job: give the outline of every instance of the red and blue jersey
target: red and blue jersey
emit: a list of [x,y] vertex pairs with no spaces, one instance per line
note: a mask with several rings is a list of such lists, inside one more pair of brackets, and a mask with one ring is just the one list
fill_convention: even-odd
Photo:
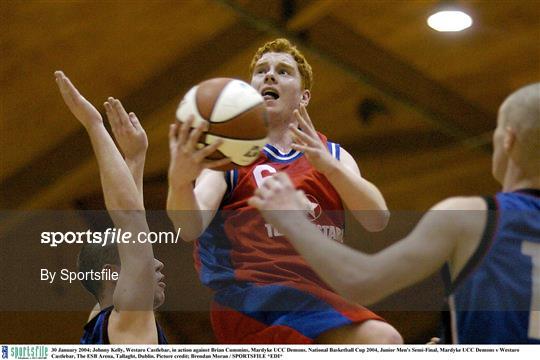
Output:
[[[327,287],[310,268],[285,237],[280,234],[273,226],[267,223],[257,210],[249,206],[247,202],[266,177],[278,172],[286,172],[297,189],[303,190],[313,207],[308,215],[324,234],[338,241],[342,241],[344,226],[343,205],[337,192],[325,177],[314,169],[302,153],[294,150],[284,154],[272,145],[266,145],[263,149],[262,156],[252,165],[226,172],[228,190],[220,210],[209,228],[198,241],[195,254],[196,262],[203,284],[217,290],[231,281],[246,281],[258,284],[300,283],[304,282],[323,287]],[[329,150],[339,160],[340,146],[334,143],[327,142]]]
[[[261,214],[246,203],[266,177],[278,172],[286,172],[296,188],[304,191],[311,204],[308,215],[312,222],[329,238],[342,242],[344,229],[344,215],[342,202],[337,192],[326,178],[313,168],[303,153],[293,150],[284,154],[272,145],[266,145],[257,161],[251,165],[230,171],[225,174],[228,189],[220,209],[210,226],[197,242],[195,249],[195,263],[202,282],[216,291],[213,304],[212,323],[217,339],[222,343],[312,343],[321,333],[331,329],[370,319],[383,320],[368,310],[358,305],[349,303],[336,294],[325,284],[296,251],[287,239],[270,224],[266,223]],[[324,136],[320,135],[332,155],[339,160],[340,148],[338,144],[328,142]]]

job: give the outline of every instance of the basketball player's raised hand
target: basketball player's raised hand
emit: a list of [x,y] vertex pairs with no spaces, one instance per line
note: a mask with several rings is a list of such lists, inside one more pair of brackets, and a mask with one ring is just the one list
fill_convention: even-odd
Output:
[[87,130],[96,125],[102,125],[103,123],[102,116],[93,105],[82,96],[69,79],[62,71],[55,71],[55,79],[59,88],[64,101],[72,113],[81,123]]
[[206,157],[212,154],[222,144],[222,140],[220,139],[213,143],[200,149],[197,146],[198,140],[208,124],[202,121],[196,128],[191,129],[194,120],[193,115],[184,122],[181,125],[177,122],[170,125],[169,134],[170,162],[168,175],[169,179],[169,186],[178,187],[189,185],[191,186],[203,169],[217,167],[225,165],[231,162],[229,158],[212,161],[206,159]]
[[148,141],[146,133],[144,129],[141,125],[136,115],[132,111],[128,114],[119,100],[110,96],[104,104],[108,120],[115,138],[126,160],[134,160],[144,158],[148,147]]
[[320,172],[326,175],[334,169],[337,163],[337,161],[331,154],[323,142],[318,135],[304,105],[300,105],[300,110],[294,110],[294,114],[297,120],[299,125],[302,130],[299,129],[292,124],[288,126],[292,132],[293,140],[292,148],[299,151],[303,152],[310,163]]

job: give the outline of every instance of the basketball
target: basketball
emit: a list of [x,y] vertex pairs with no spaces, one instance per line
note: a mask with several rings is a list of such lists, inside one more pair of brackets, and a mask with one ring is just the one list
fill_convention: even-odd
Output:
[[208,159],[215,160],[227,157],[231,159],[231,163],[216,170],[226,170],[241,166],[246,166],[254,162],[258,157],[261,149],[267,142],[267,115],[263,97],[253,88],[248,84],[240,80],[228,78],[214,78],[202,82],[190,89],[180,103],[176,112],[176,119],[184,123],[192,114],[194,118],[193,124],[194,128],[203,121],[209,121],[209,130],[201,135],[198,146],[201,148],[214,142],[218,139],[223,139],[223,143]]

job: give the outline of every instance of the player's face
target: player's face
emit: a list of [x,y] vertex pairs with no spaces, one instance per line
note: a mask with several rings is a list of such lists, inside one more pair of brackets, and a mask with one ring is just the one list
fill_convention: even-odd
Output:
[[502,124],[503,120],[502,118],[503,114],[499,110],[498,124],[494,132],[493,137],[493,144],[492,167],[492,175],[499,183],[503,183],[507,165],[508,159],[506,152],[505,152],[503,143],[504,141],[504,129]]
[[303,89],[301,76],[297,64],[292,55],[285,53],[268,52],[262,55],[255,65],[251,81],[251,85],[262,94],[265,100],[266,106],[271,119],[276,115],[291,117],[294,110],[299,108],[301,103],[306,105],[309,98],[309,91]]
[[155,278],[154,303],[154,307],[155,309],[162,305],[165,299],[165,290],[166,284],[165,286],[164,280],[165,276],[161,272],[164,266],[164,264],[158,260],[154,258]]

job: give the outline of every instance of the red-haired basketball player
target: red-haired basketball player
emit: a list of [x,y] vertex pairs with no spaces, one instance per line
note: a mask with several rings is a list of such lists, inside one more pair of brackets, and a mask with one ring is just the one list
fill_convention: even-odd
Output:
[[[311,269],[283,236],[252,207],[247,202],[257,188],[261,187],[267,177],[279,171],[287,173],[296,186],[309,195],[311,220],[319,229],[338,243],[342,242],[344,222],[343,208],[372,211],[356,213],[361,224],[370,231],[382,230],[388,222],[388,211],[382,195],[374,185],[361,177],[358,167],[350,154],[315,131],[306,111],[311,96],[312,70],[304,57],[287,39],[278,39],[266,44],[257,51],[250,66],[251,84],[264,97],[269,116],[269,143],[264,148],[259,159],[252,165],[224,173],[210,170],[204,167],[221,165],[227,161],[205,163],[204,156],[210,151],[197,149],[196,143],[203,130],[203,125],[190,132],[191,122],[172,125],[170,133],[171,162],[169,170],[169,191],[167,207],[171,219],[186,241],[196,240],[195,259],[201,281],[215,291],[212,312],[212,324],[218,340],[223,343],[399,343],[403,340],[398,332],[374,313],[335,294]],[[304,146],[293,142],[293,137],[299,137],[313,148],[306,152]]]

